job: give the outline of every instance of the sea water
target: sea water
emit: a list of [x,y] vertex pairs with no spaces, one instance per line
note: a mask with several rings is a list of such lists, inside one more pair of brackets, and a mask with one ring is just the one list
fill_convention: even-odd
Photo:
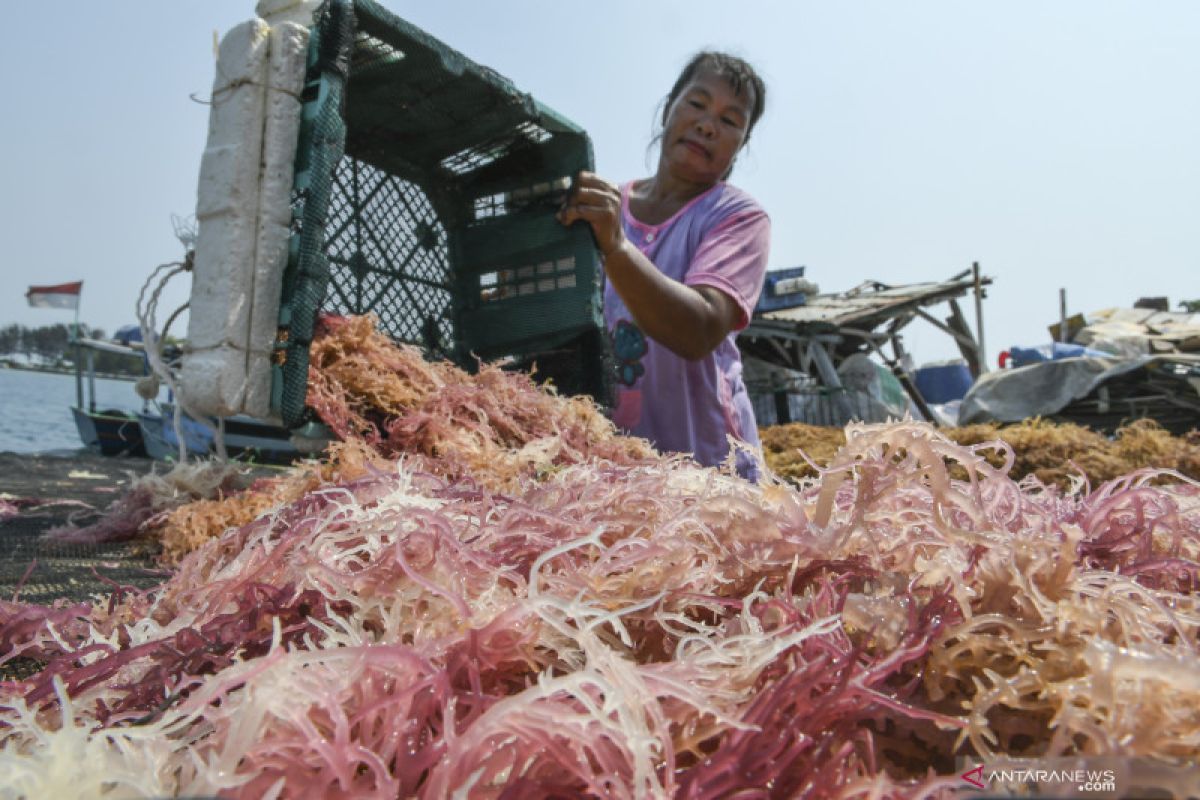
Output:
[[[45,373],[9,368],[0,368],[0,451],[24,453],[75,450],[83,447],[70,408],[76,404],[76,383],[74,374]],[[95,378],[96,410],[119,409],[129,411],[141,410],[142,401],[135,391],[133,381]],[[85,379],[85,399],[88,384]]]

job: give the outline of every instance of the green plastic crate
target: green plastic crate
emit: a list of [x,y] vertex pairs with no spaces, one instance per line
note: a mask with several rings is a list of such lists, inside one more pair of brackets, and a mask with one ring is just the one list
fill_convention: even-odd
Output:
[[309,348],[317,313],[357,314],[374,312],[392,339],[422,346],[431,357],[445,357],[470,370],[483,360],[510,356],[519,368],[536,362],[538,375],[550,378],[562,393],[589,393],[604,405],[611,400],[610,372],[600,304],[600,263],[589,232],[581,223],[564,229],[553,215],[575,172],[594,167],[590,140],[582,129],[515,88],[507,79],[467,58],[369,0],[329,0],[318,13],[310,40],[293,195],[293,232],[282,290],[279,334],[276,343],[272,406],[290,428],[309,421],[305,406]]

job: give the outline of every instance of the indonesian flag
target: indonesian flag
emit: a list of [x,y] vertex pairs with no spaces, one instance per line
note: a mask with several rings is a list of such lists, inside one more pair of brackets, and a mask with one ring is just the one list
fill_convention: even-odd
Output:
[[83,281],[78,282],[47,286],[30,286],[27,292],[26,296],[30,306],[44,308],[77,309]]

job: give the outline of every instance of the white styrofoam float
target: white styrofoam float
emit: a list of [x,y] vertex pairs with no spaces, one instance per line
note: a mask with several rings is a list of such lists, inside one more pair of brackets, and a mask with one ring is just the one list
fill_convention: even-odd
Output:
[[284,22],[298,23],[307,29],[312,24],[314,12],[320,5],[323,0],[259,0],[256,6],[256,15],[274,26]]
[[253,299],[250,314],[246,396],[242,412],[264,419],[270,416],[271,373],[270,357],[277,329],[282,279],[287,260],[291,218],[290,204],[301,111],[300,93],[303,87],[309,30],[293,21],[272,25],[270,35],[268,80],[253,280]]
[[206,147],[202,157],[197,200],[197,234],[187,342],[181,373],[181,392],[189,407],[197,412],[228,417],[240,412],[244,401],[253,267],[259,200],[259,181],[266,88],[269,26],[256,18],[235,27],[224,36],[219,47]]
[[[189,314],[188,340],[180,377],[180,391],[190,411],[219,417],[245,413],[262,419],[270,418],[270,353],[275,335],[282,276],[286,258],[293,167],[300,116],[299,94],[303,83],[308,31],[302,24],[284,20],[272,26],[258,18],[234,27],[223,38],[219,48],[207,142],[201,164],[196,213],[198,225]],[[311,17],[311,4],[301,0],[272,0],[264,11],[298,15],[297,5]]]

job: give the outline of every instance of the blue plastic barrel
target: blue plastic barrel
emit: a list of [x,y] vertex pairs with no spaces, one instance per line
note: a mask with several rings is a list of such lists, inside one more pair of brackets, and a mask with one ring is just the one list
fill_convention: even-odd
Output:
[[972,384],[972,377],[965,362],[952,362],[950,363],[930,365],[919,368],[916,372],[916,385],[923,398],[928,402],[939,404],[962,399]]

